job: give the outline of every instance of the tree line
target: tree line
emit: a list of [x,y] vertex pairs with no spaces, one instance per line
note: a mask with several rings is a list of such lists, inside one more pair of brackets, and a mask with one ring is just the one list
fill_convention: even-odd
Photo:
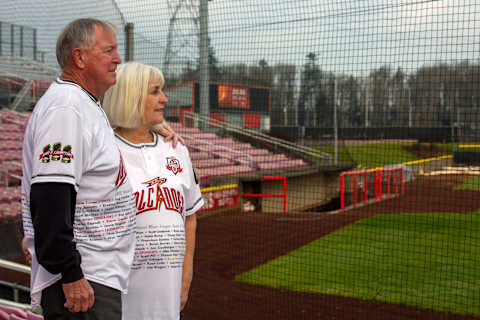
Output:
[[[480,64],[467,61],[459,63],[444,63],[421,67],[408,73],[401,68],[394,69],[387,65],[370,71],[367,76],[337,74],[322,69],[315,53],[309,53],[306,57],[306,63],[301,67],[286,63],[271,65],[263,58],[253,65],[244,64],[220,65],[216,58],[213,48],[209,46],[209,73],[210,81],[271,87],[271,125],[332,128],[334,111],[336,107],[338,127],[348,128],[375,127],[455,127],[477,129],[480,111]],[[167,86],[191,80],[199,80],[199,65],[191,66],[187,65],[177,77],[167,77]]]

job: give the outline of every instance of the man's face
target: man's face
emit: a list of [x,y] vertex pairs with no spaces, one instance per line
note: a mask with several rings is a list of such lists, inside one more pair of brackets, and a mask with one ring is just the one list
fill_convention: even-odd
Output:
[[85,71],[88,89],[93,91],[91,92],[98,97],[104,94],[106,90],[116,82],[116,66],[122,62],[117,50],[117,41],[114,33],[99,26],[94,26],[94,46],[91,48],[84,49],[86,53],[86,62]]

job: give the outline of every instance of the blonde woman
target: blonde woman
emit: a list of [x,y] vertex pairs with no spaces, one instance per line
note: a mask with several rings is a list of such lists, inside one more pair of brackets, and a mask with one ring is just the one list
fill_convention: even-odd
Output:
[[131,62],[119,66],[117,70],[117,83],[106,92],[103,103],[104,109],[115,132],[118,145],[135,194],[137,208],[136,247],[127,294],[122,297],[123,319],[179,319],[181,311],[186,303],[192,278],[195,243],[196,217],[194,213],[203,206],[199,185],[195,175],[187,149],[183,145],[173,148],[171,142],[166,142],[150,128],[163,124],[164,118],[164,110],[168,100],[163,91],[164,79],[160,70],[154,67],[138,63]]

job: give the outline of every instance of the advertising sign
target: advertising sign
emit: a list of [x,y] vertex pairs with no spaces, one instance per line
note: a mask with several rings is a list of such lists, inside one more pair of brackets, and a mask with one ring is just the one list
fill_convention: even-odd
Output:
[[245,87],[234,86],[228,85],[218,85],[218,106],[221,108],[229,108],[246,109],[250,109],[250,104],[249,89]]

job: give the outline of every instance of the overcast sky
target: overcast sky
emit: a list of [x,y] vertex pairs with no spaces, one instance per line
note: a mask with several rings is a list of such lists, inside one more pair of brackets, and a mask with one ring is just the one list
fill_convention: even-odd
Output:
[[[365,74],[372,69],[384,65],[402,68],[408,72],[423,65],[468,59],[477,62],[480,55],[480,2],[476,0],[448,0],[426,1],[404,0],[214,0],[209,2],[209,35],[218,60],[221,64],[240,63],[254,64],[263,58],[271,65],[276,63],[305,64],[307,53],[314,52],[322,69],[341,73]],[[121,0],[114,1],[74,0],[69,2],[57,0],[1,0],[0,21],[22,24],[37,28],[40,49],[48,52],[49,63],[54,63],[54,44],[59,31],[68,21],[79,17],[92,16],[109,20],[120,26],[125,21],[135,23],[135,59],[162,66],[170,19],[176,0],[149,1]],[[198,13],[183,7],[178,17],[173,34],[175,61],[180,62],[190,61],[194,64],[198,55],[195,21]],[[119,33],[120,50],[123,50],[123,34]],[[9,35],[6,30],[2,30],[3,42]]]

